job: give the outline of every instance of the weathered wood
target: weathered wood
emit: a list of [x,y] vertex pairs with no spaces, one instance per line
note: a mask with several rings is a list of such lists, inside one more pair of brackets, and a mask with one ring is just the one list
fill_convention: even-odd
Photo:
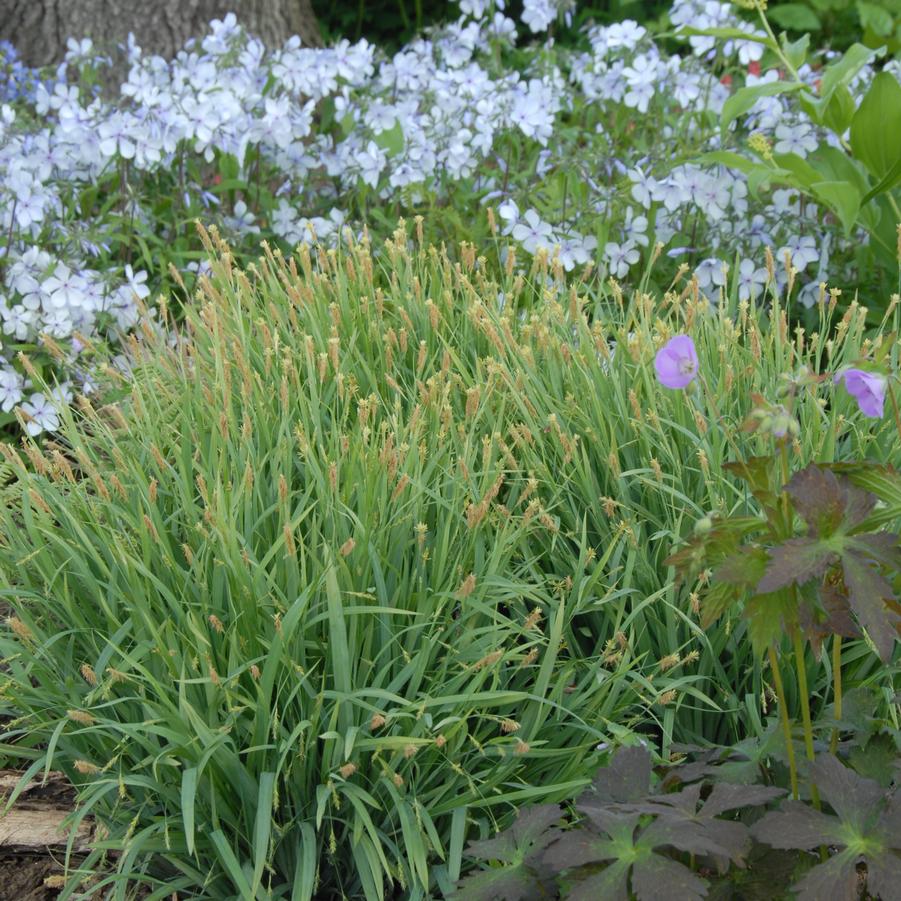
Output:
[[[27,808],[23,809],[16,805],[4,816],[0,817],[0,848],[3,852],[28,853],[44,853],[48,851],[64,851],[68,842],[70,833],[63,825],[63,821],[72,811],[67,809],[43,807]],[[84,853],[88,851],[92,837],[92,823],[83,820],[78,827],[73,847],[74,853]]]
[[[51,772],[46,780],[32,779],[19,794],[11,810],[4,814],[0,813],[0,853],[24,853],[39,854],[65,851],[70,833],[63,824],[66,817],[73,813],[74,791],[61,773]],[[87,853],[94,831],[93,820],[87,818],[78,825],[73,846],[74,853]],[[21,773],[2,769],[0,773],[0,799],[8,798],[20,781]]]

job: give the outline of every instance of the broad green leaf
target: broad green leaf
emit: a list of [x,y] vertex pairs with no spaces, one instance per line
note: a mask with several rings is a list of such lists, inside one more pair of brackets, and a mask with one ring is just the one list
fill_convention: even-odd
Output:
[[883,71],[874,78],[852,120],[850,128],[850,144],[855,157],[860,160],[875,179],[882,180],[897,167],[901,154],[901,86],[893,75]]
[[809,162],[795,153],[788,154],[774,154],[773,159],[778,167],[791,173],[794,177],[795,183],[807,189],[811,188],[814,183],[824,180],[822,174]]
[[780,640],[787,630],[798,621],[798,604],[789,591],[783,589],[771,593],[755,595],[745,603],[743,616],[748,620],[748,632],[755,655],[762,656],[771,645]]
[[847,86],[861,68],[883,52],[871,49],[859,43],[854,43],[845,53],[842,58],[825,69],[821,80],[820,87],[819,99],[811,104],[814,117],[819,123],[823,123],[826,111],[834,93],[841,85]]
[[871,200],[881,194],[891,190],[899,184],[901,184],[901,156],[900,156],[895,164],[864,196],[862,200],[862,204],[866,204]]
[[[862,27],[866,30],[870,30],[879,37],[888,37],[892,34],[895,22],[892,15],[884,5],[863,0],[857,0],[857,11]],[[901,13],[900,9],[896,9],[896,14]]]
[[796,31],[818,31],[822,26],[820,19],[810,7],[803,4],[790,2],[770,6],[767,11],[769,19],[779,25],[780,28]]
[[821,144],[813,153],[808,156],[807,162],[820,173],[819,181],[842,181],[847,182],[857,188],[862,195],[867,191],[869,184],[865,169],[856,160],[843,150],[837,147]]
[[856,109],[856,104],[848,88],[844,85],[840,85],[833,93],[832,98],[826,106],[823,115],[823,124],[837,135],[843,135],[849,127]]
[[862,200],[861,194],[852,184],[842,181],[823,181],[812,184],[811,189],[817,199],[837,215],[844,229],[846,236],[849,236],[857,220]]
[[800,38],[793,42],[788,41],[787,37],[784,33],[780,36],[780,40],[784,54],[793,66],[798,69],[806,62],[810,41],[810,35],[805,33]]
[[755,545],[749,545],[741,548],[734,554],[725,559],[719,566],[714,569],[712,579],[713,583],[724,583],[734,586],[754,587],[763,577],[767,567],[768,559],[766,550],[762,547]]

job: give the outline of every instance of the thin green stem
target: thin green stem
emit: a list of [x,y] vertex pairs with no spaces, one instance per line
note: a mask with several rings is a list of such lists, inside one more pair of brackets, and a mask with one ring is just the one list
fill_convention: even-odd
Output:
[[[803,643],[799,629],[792,629],[792,635],[804,732],[805,753],[809,761],[813,762],[815,758],[813,743],[813,735]],[[811,777],[811,797],[816,809],[820,809],[819,793]]]
[[771,645],[768,649],[769,661],[773,676],[786,744],[786,749],[789,765],[792,798],[796,800],[799,798],[797,771],[791,732],[791,725],[788,712],[775,646]]
[[[832,653],[834,693],[834,718],[837,722],[841,720],[842,714],[842,689],[841,666],[841,655],[842,637],[834,634]],[[836,724],[831,737],[830,752],[834,755],[837,750],[839,734],[839,729]]]

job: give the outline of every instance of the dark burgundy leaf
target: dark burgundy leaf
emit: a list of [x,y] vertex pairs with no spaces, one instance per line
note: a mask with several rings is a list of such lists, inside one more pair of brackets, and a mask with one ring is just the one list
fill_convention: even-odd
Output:
[[844,582],[848,589],[851,606],[876,647],[883,662],[888,663],[891,659],[896,633],[895,627],[898,617],[886,607],[885,599],[894,599],[892,587],[880,573],[876,564],[857,552],[847,551],[842,556],[842,567]]
[[799,881],[793,885],[793,891],[798,892],[798,901],[856,901],[859,897],[859,882],[856,869],[856,855],[847,852],[843,852],[814,867]]
[[802,584],[812,579],[822,577],[831,566],[840,558],[831,546],[814,537],[800,537],[787,540],[778,545],[768,549],[769,557],[765,572],[756,587],[757,593],[769,593],[793,584]]
[[557,804],[546,804],[521,808],[516,820],[511,827],[489,839],[471,842],[466,851],[467,856],[482,860],[496,860],[509,863],[524,859],[527,854],[545,847],[558,835],[558,831],[549,828],[561,820],[563,815],[562,809]]
[[[683,865],[671,859],[654,855],[634,864],[632,875],[632,889],[639,901],[699,901],[706,896],[708,883]],[[599,901],[605,896],[597,895],[593,901]]]
[[831,754],[821,754],[811,766],[811,775],[818,787],[822,798],[828,803],[843,822],[852,825],[857,832],[863,832],[867,819],[873,819],[879,808],[884,797],[884,790],[877,782],[861,777]]
[[877,824],[877,831],[886,838],[888,847],[901,850],[901,794],[897,790],[890,799]]
[[808,525],[814,537],[825,537],[834,533],[843,520],[846,504],[846,495],[837,478],[832,472],[811,464],[794,474],[785,487],[793,502],[795,509]]
[[794,849],[807,850],[818,847],[823,844],[843,844],[845,836],[840,823],[837,819],[817,811],[803,802],[790,800],[783,802],[779,810],[768,813],[751,827],[752,834],[758,840],[780,849]]
[[901,546],[899,546],[899,536],[892,532],[883,531],[859,534],[852,536],[849,543],[855,548],[886,566],[896,570],[901,570]]
[[721,860],[729,859],[741,865],[751,846],[751,837],[747,826],[739,822],[711,818],[705,821],[695,821],[661,815],[642,832],[641,840],[651,842],[656,847],[667,845],[681,851],[698,855],[708,855]]
[[867,859],[867,889],[869,894],[884,901],[901,901],[901,856],[888,851],[875,860]]
[[621,802],[638,800],[645,797],[649,791],[652,765],[651,757],[647,750],[641,747],[620,747],[615,752],[608,765],[599,771],[592,784],[591,788],[582,795],[579,801],[604,802]]
[[616,861],[602,871],[572,884],[572,888],[566,895],[567,901],[598,901],[602,899],[606,901],[628,901],[628,880],[629,864],[624,862]]
[[701,811],[705,816],[712,817],[717,816],[725,811],[765,804],[784,795],[785,791],[780,788],[756,785],[743,785],[724,783],[716,783],[704,804]]
[[[877,782],[886,789],[901,776],[901,751],[895,738],[888,734],[878,734],[871,737],[864,746],[853,748],[849,755],[849,763],[859,775]],[[898,829],[899,841],[901,841],[901,819],[899,819]]]
[[622,850],[623,844],[627,846],[631,843],[634,826],[638,821],[637,815],[627,834],[625,843],[619,843],[585,829],[574,829],[561,834],[543,853],[541,863],[555,872],[578,867],[592,863],[601,863],[616,859]]
[[617,837],[626,842],[631,842],[631,837],[638,822],[639,812],[619,810],[620,805],[615,802],[584,801],[580,800],[577,804],[578,809],[585,814],[592,825],[597,831]]
[[551,896],[552,887],[546,885],[528,868],[521,866],[503,866],[478,871],[468,876],[458,883],[454,896],[455,901],[541,901]]

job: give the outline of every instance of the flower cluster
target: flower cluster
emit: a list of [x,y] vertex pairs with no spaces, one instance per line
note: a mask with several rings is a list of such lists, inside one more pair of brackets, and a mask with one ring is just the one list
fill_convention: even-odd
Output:
[[[671,389],[684,389],[694,381],[699,371],[699,359],[693,339],[686,334],[679,334],[668,340],[655,355],[654,365],[658,380],[665,387]],[[881,373],[848,366],[833,375],[834,384],[843,382],[845,389],[855,400],[861,413],[868,418],[882,418],[884,414],[884,403],[888,385],[887,378]],[[773,432],[779,437],[784,437],[786,430],[781,433]]]
[[[683,161],[721,146],[715,120],[732,91],[725,68],[750,85],[779,79],[777,70],[761,71],[761,36],[726,3],[675,0],[670,15],[675,25],[730,29],[742,39],[688,35],[685,55],[666,53],[645,28],[633,21],[587,27],[585,51],[559,47],[549,38],[513,55],[510,49],[572,16],[570,0],[525,0],[520,24],[508,17],[503,0],[461,0],[459,20],[419,37],[389,58],[364,40],[315,50],[294,39],[270,52],[231,15],[211,23],[209,33],[168,61],[144,54],[132,37],[127,46],[129,74],[113,101],[96,95],[97,72],[109,63],[87,40],[70,40],[65,62],[52,74],[28,71],[7,46],[0,52],[0,192],[0,324],[5,342],[0,354],[0,428],[11,423],[19,406],[31,430],[53,421],[32,412],[49,397],[15,361],[21,351],[64,392],[86,388],[85,339],[100,337],[112,346],[144,316],[142,304],[166,286],[170,262],[185,276],[203,265],[191,224],[195,218],[214,223],[249,253],[264,239],[284,242],[337,241],[346,226],[357,228],[388,204],[394,216],[443,205],[474,221],[482,204],[497,208],[504,236],[530,254],[556,255],[565,270],[592,263],[602,275],[634,279],[658,254],[665,278],[685,263],[710,301],[733,289],[742,300],[759,297],[768,274],[759,264],[764,246],[772,249],[779,285],[797,281],[802,303],[812,304],[825,277],[847,277],[855,246],[814,206],[787,190],[753,190],[741,172]],[[737,123],[776,150],[803,156],[824,140],[790,93],[762,97]],[[872,73],[865,66],[848,85],[853,98]],[[45,334],[66,351],[63,359],[45,352]],[[807,66],[799,74],[812,81],[817,74]]]

